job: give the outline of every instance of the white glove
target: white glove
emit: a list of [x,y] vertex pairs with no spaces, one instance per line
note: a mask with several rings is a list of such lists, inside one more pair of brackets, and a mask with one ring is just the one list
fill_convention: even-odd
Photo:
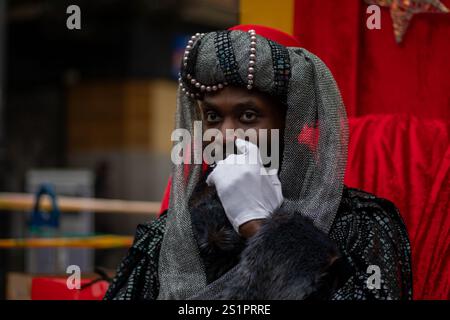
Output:
[[253,143],[240,139],[236,139],[236,147],[241,154],[232,154],[228,156],[223,160],[218,161],[216,166],[207,178],[206,183],[210,186],[215,186],[227,216],[236,232],[239,233],[239,227],[243,224],[251,220],[258,219],[264,219],[281,206],[283,199],[281,184],[278,178],[277,169],[273,169],[269,172],[263,167],[258,147]]

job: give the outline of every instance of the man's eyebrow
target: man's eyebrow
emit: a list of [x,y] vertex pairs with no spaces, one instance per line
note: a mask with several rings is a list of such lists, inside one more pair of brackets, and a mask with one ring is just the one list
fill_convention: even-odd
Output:
[[261,108],[252,100],[246,100],[241,102],[240,102],[235,105],[235,107],[241,110],[243,109],[247,109],[249,108],[258,110]]
[[[233,106],[235,110],[240,111],[251,108],[251,109],[260,110],[260,108],[253,100],[249,99],[250,100],[244,100],[237,103]],[[217,111],[221,109],[215,104],[211,102],[206,101],[202,101],[201,105],[201,109],[206,110],[213,110]]]

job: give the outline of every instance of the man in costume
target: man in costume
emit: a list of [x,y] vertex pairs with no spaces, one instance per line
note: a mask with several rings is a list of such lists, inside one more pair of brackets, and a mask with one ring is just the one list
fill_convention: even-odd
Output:
[[188,43],[181,66],[177,106],[176,128],[193,132],[194,121],[203,121],[204,128],[215,128],[224,133],[227,129],[280,129],[280,163],[274,174],[261,174],[262,162],[239,164],[237,160],[251,152],[258,152],[258,141],[253,143],[238,139],[232,141],[238,154],[229,154],[212,166],[192,162],[173,165],[169,207],[157,220],[138,227],[134,244],[122,262],[105,298],[110,299],[299,299],[412,299],[412,281],[409,240],[405,227],[396,207],[388,200],[342,185],[346,163],[348,133],[345,109],[335,82],[329,70],[320,59],[299,45],[296,39],[282,32],[265,27],[241,25],[227,30],[194,35]]

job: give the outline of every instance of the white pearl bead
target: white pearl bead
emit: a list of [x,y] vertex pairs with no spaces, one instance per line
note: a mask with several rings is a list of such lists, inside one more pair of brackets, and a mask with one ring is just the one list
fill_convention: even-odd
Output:
[[250,60],[249,62],[249,66],[252,67],[255,65],[255,61],[254,60]]
[[248,80],[247,82],[248,84],[252,84],[255,82],[252,80]]
[[200,36],[200,33],[196,33],[195,36],[198,37]]
[[253,54],[257,53],[256,52],[256,48],[250,48],[250,52]]
[[212,85],[212,90],[215,91],[217,91],[217,87],[215,84],[213,87]]
[[255,77],[251,74],[248,74],[247,78],[250,80],[251,80]]
[[188,45],[187,47],[186,45],[186,50],[188,51],[192,49],[192,46]]
[[185,90],[187,89],[183,88],[181,90],[183,93],[187,91]]
[[196,82],[195,85],[196,88],[200,88],[201,86],[202,85],[198,82]]
[[196,82],[195,78],[194,80],[193,78],[191,81],[191,84],[195,84]]
[[255,41],[256,40],[256,36],[253,35],[250,37],[251,41]]
[[252,53],[252,54],[249,55],[250,60],[255,60],[256,59],[256,55]]
[[211,91],[211,87],[209,86],[207,86],[206,89],[207,92],[210,92]]
[[189,74],[187,74],[187,79],[191,79],[193,77]]
[[219,83],[218,86],[219,89],[222,89],[224,87],[223,84]]
[[256,42],[252,42],[251,41],[250,46],[254,48],[255,46],[256,48]]
[[195,98],[195,94],[193,93],[189,96],[191,96],[191,98]]
[[247,89],[250,90],[252,89],[252,85],[247,85]]
[[254,73],[255,69],[253,67],[249,67],[248,70],[249,73]]
[[191,45],[195,42],[193,40],[189,40],[188,43],[190,45]]
[[200,89],[202,92],[206,90],[206,86],[205,85],[201,85],[200,88]]

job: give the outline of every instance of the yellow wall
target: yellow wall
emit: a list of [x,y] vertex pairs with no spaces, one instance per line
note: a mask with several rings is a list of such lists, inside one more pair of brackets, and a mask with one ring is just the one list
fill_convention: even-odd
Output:
[[240,24],[258,24],[263,25],[281,30],[290,34],[294,33],[293,32],[294,0],[240,0]]

